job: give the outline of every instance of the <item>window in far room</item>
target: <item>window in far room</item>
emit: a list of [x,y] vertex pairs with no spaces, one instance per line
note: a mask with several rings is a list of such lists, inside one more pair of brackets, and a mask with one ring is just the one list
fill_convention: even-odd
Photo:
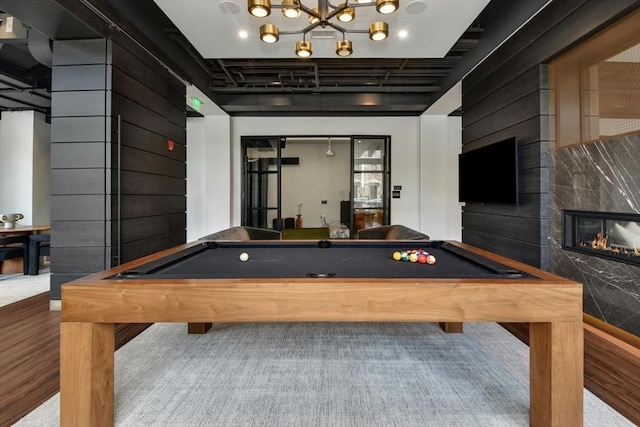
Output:
[[640,132],[640,34],[637,30],[640,26],[640,11],[632,14],[594,36],[550,63],[550,114],[555,117],[555,129],[552,122],[552,141],[555,141],[555,147],[560,147],[604,139],[622,135]]

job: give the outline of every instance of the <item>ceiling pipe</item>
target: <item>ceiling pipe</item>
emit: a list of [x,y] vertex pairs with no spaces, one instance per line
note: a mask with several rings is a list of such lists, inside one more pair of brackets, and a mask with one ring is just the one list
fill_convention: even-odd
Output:
[[430,86],[338,86],[304,87],[245,87],[232,88],[226,87],[210,87],[209,90],[219,93],[283,93],[285,94],[311,92],[336,93],[428,93],[440,91],[440,85],[432,85]]
[[38,62],[50,68],[52,67],[52,49],[50,39],[41,33],[33,29],[28,29],[28,49],[34,59]]
[[224,63],[221,59],[217,59],[217,62],[229,79],[233,85],[234,87],[238,87],[238,83],[230,73]]
[[[250,61],[252,62],[242,61],[227,61],[226,66],[229,67],[238,67],[261,68],[271,68],[275,67],[282,68],[312,68],[313,70],[316,88],[320,88],[320,84],[319,67],[317,63],[312,61],[308,62],[281,61],[275,62],[264,62],[266,63]],[[270,72],[267,69],[266,72]]]

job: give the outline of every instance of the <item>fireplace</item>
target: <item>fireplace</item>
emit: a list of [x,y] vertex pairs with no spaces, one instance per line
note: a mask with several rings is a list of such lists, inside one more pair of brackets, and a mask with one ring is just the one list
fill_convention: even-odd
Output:
[[640,265],[640,214],[631,214],[567,210],[563,210],[563,249],[632,264]]

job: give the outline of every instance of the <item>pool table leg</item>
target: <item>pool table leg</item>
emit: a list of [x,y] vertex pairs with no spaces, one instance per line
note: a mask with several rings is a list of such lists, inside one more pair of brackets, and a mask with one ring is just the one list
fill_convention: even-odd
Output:
[[212,323],[210,322],[208,323],[188,323],[188,334],[204,334],[208,332],[211,328],[212,327]]
[[70,322],[61,322],[60,327],[60,425],[65,427],[70,426],[90,426],[95,427],[114,425],[114,365],[115,337],[113,324],[105,324]]
[[540,426],[574,427],[583,425],[584,349],[583,324],[578,322],[531,323],[529,331],[530,337],[530,425],[535,427]]
[[444,332],[447,333],[463,333],[463,323],[461,322],[439,322],[439,325]]

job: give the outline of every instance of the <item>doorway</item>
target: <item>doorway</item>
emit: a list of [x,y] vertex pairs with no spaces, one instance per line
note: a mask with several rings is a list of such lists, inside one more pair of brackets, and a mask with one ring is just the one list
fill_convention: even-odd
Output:
[[390,137],[386,136],[270,136],[258,137],[241,137],[243,158],[241,203],[242,207],[242,225],[283,230],[283,238],[303,238],[308,234],[312,238],[353,236],[357,229],[387,224],[389,219],[389,201],[390,163],[388,158]]

